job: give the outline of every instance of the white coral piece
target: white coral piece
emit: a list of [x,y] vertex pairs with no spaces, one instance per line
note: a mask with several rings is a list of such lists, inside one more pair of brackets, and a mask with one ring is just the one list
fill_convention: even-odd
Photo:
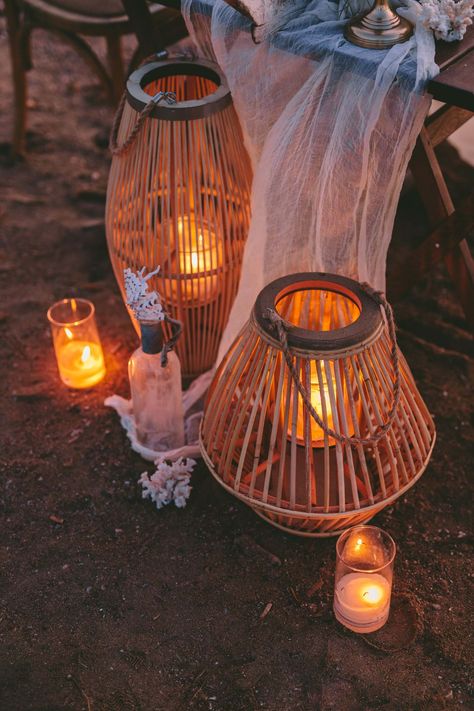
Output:
[[462,40],[468,26],[472,24],[472,19],[474,15],[474,0],[421,0],[422,10],[420,17],[422,24],[433,31],[437,39],[441,39],[448,42]]
[[163,456],[154,461],[157,467],[155,473],[149,476],[147,472],[143,472],[139,480],[143,488],[142,497],[151,499],[155,504],[158,509],[173,502],[177,508],[184,508],[191,492],[190,479],[192,471],[196,463],[194,459],[181,457],[174,462],[167,461]]
[[138,321],[163,321],[165,317],[159,295],[156,291],[148,292],[148,280],[159,272],[160,267],[144,276],[145,266],[142,269],[135,273],[130,268],[124,269],[124,280],[127,304],[133,312]]

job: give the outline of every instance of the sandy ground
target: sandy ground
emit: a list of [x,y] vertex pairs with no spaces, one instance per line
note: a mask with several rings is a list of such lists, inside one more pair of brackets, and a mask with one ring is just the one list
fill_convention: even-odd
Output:
[[[26,161],[10,164],[7,147],[11,124],[11,91],[6,37],[2,28],[0,42],[1,77],[0,170],[0,386],[2,407],[0,461],[0,708],[6,711],[133,710],[287,711],[295,709],[349,711],[459,709],[472,707],[472,531],[472,342],[443,268],[429,276],[396,310],[401,345],[436,421],[439,439],[429,469],[411,492],[374,520],[392,534],[398,545],[393,609],[388,627],[369,638],[346,632],[333,618],[331,607],[334,566],[334,540],[299,540],[274,530],[219,488],[201,465],[193,476],[193,490],[188,508],[158,511],[142,499],[136,480],[147,465],[131,451],[114,413],[103,406],[104,397],[115,392],[127,394],[126,362],[136,342],[111,271],[105,243],[103,217],[109,158],[106,146],[112,113],[93,77],[71,50],[37,33],[34,44],[35,69],[30,80],[29,151]],[[67,295],[80,295],[95,300],[109,374],[97,388],[84,392],[67,391],[58,380],[45,313],[51,302]],[[390,264],[426,231],[419,202],[408,180],[399,212]],[[474,171],[444,146],[443,161],[456,200],[472,188]]]

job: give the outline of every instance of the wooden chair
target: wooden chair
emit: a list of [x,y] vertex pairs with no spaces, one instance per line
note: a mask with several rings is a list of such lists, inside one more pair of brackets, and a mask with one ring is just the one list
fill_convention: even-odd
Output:
[[438,42],[436,60],[440,68],[440,75],[429,83],[428,90],[435,99],[445,104],[428,117],[420,134],[410,162],[410,168],[425,209],[432,231],[407,259],[388,275],[389,296],[393,300],[404,296],[416,282],[420,281],[433,266],[443,260],[449,273],[471,330],[474,330],[474,261],[467,241],[474,236],[474,191],[460,204],[455,207],[451,197],[434,149],[462,125],[474,117],[474,25],[468,29],[463,41],[450,44]]
[[[5,10],[11,57],[14,89],[14,123],[12,146],[13,154],[23,154],[25,146],[26,106],[27,87],[26,82],[26,72],[31,69],[30,39],[33,29],[40,28],[52,32],[71,44],[95,72],[113,102],[118,102],[123,91],[124,79],[124,70],[120,48],[121,36],[134,31],[133,26],[124,10],[121,0],[51,0],[5,0]],[[132,62],[137,64],[139,55],[145,56],[153,51],[158,51],[186,36],[187,32],[180,14],[177,10],[152,2],[147,9],[150,19],[145,47],[141,41]],[[88,43],[81,36],[104,36],[107,46],[108,72]]]

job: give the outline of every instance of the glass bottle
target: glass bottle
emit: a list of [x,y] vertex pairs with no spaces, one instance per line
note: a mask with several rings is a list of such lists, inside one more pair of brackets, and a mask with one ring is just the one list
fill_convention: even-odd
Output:
[[146,323],[140,321],[141,335],[141,346],[132,355],[129,361],[129,376],[133,409],[135,419],[137,440],[141,445],[156,451],[164,451],[179,448],[185,444],[180,360],[174,351],[168,351],[166,364],[162,365],[161,353],[164,341],[161,322]]

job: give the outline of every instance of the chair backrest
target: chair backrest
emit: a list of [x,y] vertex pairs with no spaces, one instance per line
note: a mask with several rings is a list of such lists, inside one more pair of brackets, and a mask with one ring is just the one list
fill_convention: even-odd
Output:
[[154,25],[150,11],[145,0],[122,0],[125,11],[129,18],[139,43],[142,55],[145,57],[153,53],[164,49],[165,45],[164,39],[159,31]]

